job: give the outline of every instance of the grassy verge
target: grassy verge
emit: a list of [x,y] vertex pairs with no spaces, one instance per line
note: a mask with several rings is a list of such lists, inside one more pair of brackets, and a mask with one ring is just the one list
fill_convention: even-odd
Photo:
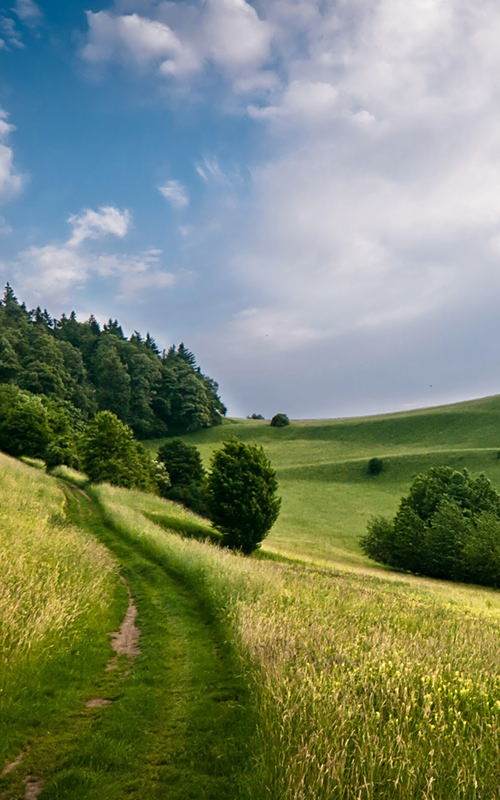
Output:
[[125,599],[115,564],[106,550],[91,537],[67,524],[65,517],[65,497],[57,483],[41,472],[0,454],[0,773],[5,761],[15,757],[43,731],[80,703],[109,656],[108,632],[117,626]]
[[[107,518],[125,540],[142,549],[192,587],[223,626],[227,626],[243,667],[252,683],[258,721],[251,775],[246,780],[244,796],[279,800],[481,800],[495,796],[497,790],[495,723],[498,717],[498,626],[495,619],[446,602],[442,593],[433,594],[428,581],[426,589],[348,573],[342,574],[234,556],[208,544],[170,534],[151,521],[168,513],[161,499],[100,485],[93,491]],[[469,589],[470,593],[486,596],[481,590]]]

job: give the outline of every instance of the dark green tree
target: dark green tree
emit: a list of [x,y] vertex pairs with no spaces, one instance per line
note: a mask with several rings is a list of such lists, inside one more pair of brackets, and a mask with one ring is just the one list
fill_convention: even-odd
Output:
[[374,476],[380,475],[384,468],[384,464],[382,459],[377,457],[372,457],[368,462],[367,471],[369,475]]
[[262,447],[234,440],[225,443],[221,450],[214,454],[208,481],[208,494],[210,511],[212,520],[223,536],[223,543],[227,546],[247,554],[258,548],[278,517],[281,502],[277,495],[278,485],[275,472]]
[[100,409],[111,411],[123,420],[128,420],[129,416],[131,395],[131,381],[127,368],[121,361],[113,335],[107,335],[102,338],[97,348],[94,359],[93,372],[96,388],[97,401]]
[[166,441],[160,448],[158,452],[158,460],[165,465],[170,478],[172,486],[187,486],[194,484],[202,483],[205,477],[205,473],[199,451],[196,446],[186,443],[178,438]]
[[279,412],[272,417],[270,425],[273,427],[287,427],[290,423],[289,417],[285,413]]
[[147,490],[154,488],[154,467],[152,461],[144,447],[134,440],[132,430],[110,411],[100,411],[88,425],[81,441],[80,448],[82,467],[92,482],[106,482],[130,488],[135,487]]
[[500,534],[500,498],[489,480],[483,474],[473,479],[466,469],[459,471],[444,466],[434,468],[415,477],[407,496],[403,498],[393,522],[380,518],[369,521],[367,534],[359,541],[365,553],[378,561],[406,570],[439,578],[469,581],[496,586],[500,580],[499,568]]
[[11,455],[18,457],[22,455],[41,458],[45,457],[46,450],[53,437],[53,433],[49,424],[48,415],[40,398],[21,391],[15,386],[0,386],[0,449]]

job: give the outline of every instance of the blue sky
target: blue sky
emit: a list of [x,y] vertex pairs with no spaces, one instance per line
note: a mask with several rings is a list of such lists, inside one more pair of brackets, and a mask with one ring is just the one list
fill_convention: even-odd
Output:
[[293,416],[340,416],[454,400],[499,391],[500,127],[500,7],[495,0],[278,0],[121,0],[87,3],[72,0],[2,0],[0,7],[0,277],[13,283],[18,295],[55,313],[74,308],[80,316],[118,317],[127,329],[150,330],[162,346],[184,339],[219,383],[232,413],[288,411]]

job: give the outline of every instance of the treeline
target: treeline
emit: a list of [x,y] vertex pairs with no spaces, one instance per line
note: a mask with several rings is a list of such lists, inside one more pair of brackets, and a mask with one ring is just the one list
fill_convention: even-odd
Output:
[[25,304],[18,301],[11,287],[7,284],[0,305],[0,383],[15,385],[25,392],[48,398],[69,410],[70,415],[88,421],[99,411],[109,410],[131,427],[138,438],[159,437],[168,434],[193,431],[219,424],[226,410],[219,396],[217,383],[202,373],[193,354],[184,344],[161,351],[149,333],[144,337],[136,330],[127,340],[118,321],[110,319],[102,328],[92,315],[86,322],[78,322],[75,312],[56,318],[38,308],[29,311]]

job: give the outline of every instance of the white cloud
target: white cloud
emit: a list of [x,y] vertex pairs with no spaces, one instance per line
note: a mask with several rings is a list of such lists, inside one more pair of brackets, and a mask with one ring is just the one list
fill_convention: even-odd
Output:
[[1,49],[8,49],[12,48],[17,49],[23,49],[24,45],[20,34],[13,19],[11,17],[0,15],[0,32],[3,38],[1,39],[2,43]]
[[73,230],[71,237],[68,242],[68,246],[75,247],[79,245],[83,242],[90,239],[99,239],[106,236],[113,236],[121,239],[126,235],[130,227],[132,218],[130,213],[127,209],[122,211],[112,206],[102,206],[97,210],[87,209],[79,214],[72,215],[67,219]]
[[203,9],[204,17],[202,24],[207,56],[215,64],[231,73],[258,69],[266,61],[270,53],[272,34],[272,27],[266,20],[259,18],[254,7],[243,0],[207,0]]
[[282,119],[295,121],[305,119],[317,123],[322,120],[330,118],[338,112],[338,90],[331,84],[323,81],[295,80],[289,83],[282,95],[279,104],[260,107],[251,105],[248,110],[250,116],[254,118],[277,120]]
[[124,4],[128,13],[123,13],[124,3],[117,2],[111,11],[87,12],[88,29],[87,40],[81,54],[85,61],[93,64],[116,61],[127,65],[148,69],[161,76],[183,80],[211,66],[239,86],[238,92],[254,91],[256,86],[267,89],[276,82],[269,72],[260,71],[270,55],[273,30],[269,22],[259,17],[254,7],[244,0],[198,0],[195,4],[182,6],[171,3],[140,3]]
[[189,45],[182,43],[172,29],[166,24],[157,20],[143,17],[137,14],[115,15],[106,11],[95,12],[87,11],[87,19],[89,27],[88,39],[81,56],[90,63],[96,63],[117,60],[127,64],[131,63],[144,68],[153,65],[163,73],[172,75],[189,73],[198,68],[198,62]]
[[11,146],[7,142],[10,135],[15,130],[15,126],[8,122],[8,113],[0,109],[0,202],[5,201],[16,195],[21,191],[23,184],[23,178],[16,170],[14,163],[14,152]]
[[16,0],[13,9],[14,12],[20,20],[29,25],[36,25],[41,22],[43,15],[40,8],[38,6],[33,0]]
[[189,196],[187,190],[183,184],[176,180],[170,180],[165,182],[162,186],[158,187],[158,191],[163,195],[174,208],[181,209],[186,208],[189,204]]
[[117,287],[119,300],[131,299],[140,300],[141,293],[154,288],[159,289],[173,286],[176,277],[162,267],[162,250],[151,248],[134,254],[101,252],[89,247],[89,242],[111,235],[120,239],[124,238],[128,231],[131,219],[130,212],[103,206],[96,211],[89,209],[69,217],[68,221],[74,231],[66,242],[32,246],[20,252],[14,263],[14,271],[17,284],[29,294],[36,293],[37,297],[56,297],[62,299],[96,279],[113,280]]

